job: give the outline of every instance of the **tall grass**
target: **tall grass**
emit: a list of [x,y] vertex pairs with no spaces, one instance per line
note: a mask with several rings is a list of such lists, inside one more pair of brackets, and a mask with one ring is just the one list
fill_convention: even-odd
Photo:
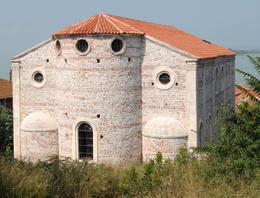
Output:
[[167,160],[163,160],[159,153],[157,158],[146,163],[141,163],[133,165],[121,165],[109,166],[102,164],[94,164],[87,161],[79,162],[66,159],[61,160],[57,158],[53,158],[46,162],[38,162],[37,164],[21,162],[6,159],[5,157],[1,157],[0,162],[0,197],[60,197],[64,198],[69,197],[149,197],[258,197],[260,192],[259,185],[259,169],[254,177],[249,178],[245,175],[238,176],[231,173],[227,175],[221,173],[218,167],[211,163],[209,159],[197,160],[189,156],[183,149],[173,164]]

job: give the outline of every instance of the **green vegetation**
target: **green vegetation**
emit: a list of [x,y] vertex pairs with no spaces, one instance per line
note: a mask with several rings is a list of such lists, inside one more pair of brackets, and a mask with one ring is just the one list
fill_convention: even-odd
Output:
[[[237,87],[245,93],[250,99],[256,103],[256,107],[259,106],[260,98],[260,79],[256,78],[255,76],[241,70],[237,69],[235,70],[237,71],[243,75],[246,81],[247,85],[251,88],[252,88],[253,92],[255,92],[256,96],[254,96],[247,91],[247,90],[242,87],[238,86]],[[256,57],[254,58],[248,55],[247,55],[257,74],[260,76],[260,57]],[[258,99],[256,98],[257,96],[258,98]]]
[[80,162],[75,161],[52,159],[47,162],[39,162],[36,164],[12,161],[8,160],[3,157],[0,160],[0,197],[59,197],[63,198],[70,197],[161,197],[256,197],[260,194],[259,187],[259,171],[257,172],[258,176],[249,178],[244,174],[236,175],[229,173],[223,174],[220,167],[216,164],[212,164],[209,160],[197,160],[189,155],[185,149],[181,149],[180,154],[173,163],[167,160],[163,162],[161,154],[158,153],[156,159],[143,164],[110,166],[102,164],[93,164],[86,161]]
[[[208,141],[205,146],[194,148],[194,154],[188,153],[186,149],[181,148],[179,154],[173,163],[169,160],[163,158],[161,153],[158,153],[155,159],[148,162],[128,165],[109,165],[90,163],[84,160],[80,162],[67,159],[63,159],[53,158],[45,162],[40,161],[35,164],[28,162],[19,162],[9,157],[5,149],[10,147],[12,136],[11,127],[12,115],[10,111],[4,108],[0,107],[0,126],[1,138],[0,140],[1,152],[5,151],[5,155],[0,156],[0,197],[59,197],[63,198],[70,197],[170,197],[259,197],[260,189],[260,103],[256,98],[241,87],[240,87],[255,103],[252,107],[245,102],[238,106],[241,113],[237,114],[230,108],[226,107],[222,109],[221,114],[215,124],[217,125],[219,135],[219,139],[217,143]],[[259,79],[243,71],[237,70],[245,76],[249,86],[253,88],[258,97],[260,96],[260,84]],[[260,73],[260,58],[254,58],[248,57],[259,75]]]
[[215,124],[218,126],[220,135],[217,145],[209,141],[203,147],[194,148],[195,153],[204,154],[208,160],[210,159],[211,163],[218,166],[221,170],[222,173],[227,174],[231,173],[237,176],[241,174],[245,174],[249,177],[255,177],[257,172],[260,167],[260,106],[249,107],[248,103],[242,103],[239,107],[241,113],[237,114],[229,108],[223,108],[218,120]]
[[8,152],[9,155],[12,150],[13,136],[13,114],[11,110],[6,108],[5,106],[0,105],[0,154],[3,153]]
[[[260,154],[260,101],[256,97],[260,98],[260,80],[248,73],[237,69],[239,73],[243,74],[248,85],[254,91],[255,95],[249,92],[241,86],[236,86],[255,102],[251,107],[246,101],[237,106],[240,112],[238,115],[229,107],[222,108],[219,118],[215,123],[218,127],[219,138],[218,143],[215,144],[209,141],[203,147],[194,148],[195,153],[199,154],[211,161],[212,165],[217,166],[222,174],[232,174],[236,177],[242,175],[249,180],[253,178],[257,179],[259,183]],[[260,57],[253,58],[249,55],[248,57],[256,71],[256,73],[260,74]]]

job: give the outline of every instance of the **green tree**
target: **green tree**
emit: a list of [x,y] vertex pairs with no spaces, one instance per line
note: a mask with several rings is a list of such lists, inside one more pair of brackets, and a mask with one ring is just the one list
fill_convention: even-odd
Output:
[[[244,77],[246,81],[248,86],[253,89],[251,90],[256,93],[256,97],[252,95],[252,94],[242,87],[238,85],[237,86],[240,90],[244,92],[251,100],[257,103],[259,103],[260,93],[260,79],[259,79],[253,75],[238,69],[235,70],[240,73],[244,76]],[[260,57],[256,57],[254,58],[248,55],[247,55],[251,63],[256,71],[256,72],[260,77]],[[258,96],[258,100],[257,98]]]
[[9,151],[11,147],[12,150],[13,138],[13,115],[12,110],[9,109],[1,105],[0,106],[0,153],[4,153],[8,148]]

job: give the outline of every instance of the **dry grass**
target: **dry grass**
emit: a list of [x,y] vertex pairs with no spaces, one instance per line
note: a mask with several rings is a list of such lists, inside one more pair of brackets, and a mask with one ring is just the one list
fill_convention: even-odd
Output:
[[249,178],[244,175],[234,176],[232,173],[225,175],[218,172],[218,167],[215,167],[206,160],[198,161],[189,157],[185,156],[174,163],[158,161],[152,161],[148,163],[132,165],[120,165],[109,167],[103,164],[89,164],[86,160],[81,163],[77,162],[72,162],[66,159],[64,160],[53,159],[48,162],[41,162],[37,164],[16,162],[8,160],[3,157],[0,160],[0,197],[71,197],[153,197],[234,197],[259,197],[260,192],[259,185],[259,170],[254,178]]

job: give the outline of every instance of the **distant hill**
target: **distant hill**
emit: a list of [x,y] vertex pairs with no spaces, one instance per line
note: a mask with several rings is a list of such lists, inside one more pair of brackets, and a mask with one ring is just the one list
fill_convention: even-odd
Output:
[[260,49],[256,49],[246,50],[242,50],[232,49],[230,48],[228,49],[238,54],[245,54],[256,53],[260,53]]

